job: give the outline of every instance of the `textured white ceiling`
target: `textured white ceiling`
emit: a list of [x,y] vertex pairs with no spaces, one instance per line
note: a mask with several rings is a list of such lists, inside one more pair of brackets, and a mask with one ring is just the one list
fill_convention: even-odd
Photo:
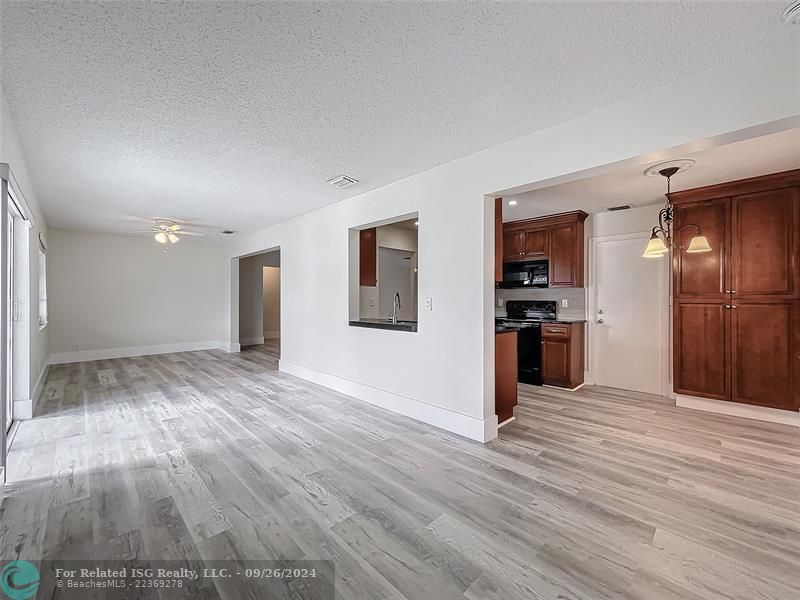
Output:
[[[519,194],[504,196],[503,221],[512,221],[576,210],[592,213],[603,212],[606,208],[627,204],[635,207],[663,203],[665,199],[666,183],[662,177],[649,177],[642,174],[649,165],[627,165],[608,173]],[[694,153],[686,153],[658,161],[685,158],[695,159],[696,164],[689,170],[674,176],[671,188],[676,191],[794,169],[800,168],[800,128],[715,147]],[[518,205],[508,206],[510,200],[516,200]]]
[[[252,231],[566,119],[729,60],[793,31],[780,22],[781,2],[523,2],[517,3],[233,2],[2,2],[2,84],[20,132],[36,187],[51,226],[123,232],[133,229],[132,218],[166,217],[244,231]],[[357,177],[362,183],[345,190],[332,189],[323,182],[340,173]]]

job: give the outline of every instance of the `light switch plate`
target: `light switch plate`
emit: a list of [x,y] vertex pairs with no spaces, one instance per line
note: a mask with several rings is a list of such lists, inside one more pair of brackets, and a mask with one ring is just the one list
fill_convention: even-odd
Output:
[[430,297],[426,297],[424,303],[424,307],[426,311],[432,311],[432,298]]
[[373,297],[370,297],[369,300],[369,305],[370,307],[374,307],[375,303],[375,301]]

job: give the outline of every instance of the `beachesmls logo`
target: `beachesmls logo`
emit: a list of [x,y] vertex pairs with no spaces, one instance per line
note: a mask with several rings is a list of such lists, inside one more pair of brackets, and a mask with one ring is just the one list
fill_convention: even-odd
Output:
[[0,588],[5,595],[11,600],[26,600],[34,597],[39,589],[39,583],[40,575],[38,569],[30,562],[23,560],[15,560],[4,565],[0,574]]

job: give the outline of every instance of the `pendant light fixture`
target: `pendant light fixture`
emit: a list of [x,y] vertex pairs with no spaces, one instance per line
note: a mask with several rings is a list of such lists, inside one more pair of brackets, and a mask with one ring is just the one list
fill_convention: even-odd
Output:
[[[671,177],[680,171],[690,167],[694,163],[689,161],[682,161],[680,165],[674,166],[658,165],[647,170],[645,174],[650,175],[657,174],[666,178],[667,182],[666,203],[659,213],[659,222],[657,226],[653,227],[649,241],[642,256],[646,258],[659,258],[669,253],[670,247],[675,247],[678,243],[673,237],[672,227],[673,217],[673,206],[670,198],[671,186]],[[707,239],[702,233],[698,225],[692,224],[686,224],[679,228],[676,233],[688,228],[697,231],[685,248],[686,253],[699,253],[710,252],[712,249]],[[680,245],[676,247],[683,249]]]

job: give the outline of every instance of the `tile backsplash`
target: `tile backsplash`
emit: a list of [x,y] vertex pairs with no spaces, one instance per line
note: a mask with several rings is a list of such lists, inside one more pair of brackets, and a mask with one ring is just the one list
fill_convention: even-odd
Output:
[[[585,288],[547,288],[543,289],[495,289],[495,304],[496,316],[506,316],[505,301],[510,300],[549,300],[557,302],[557,313],[559,317],[568,318],[586,318],[586,292]],[[567,299],[569,308],[562,308],[561,299]],[[499,299],[503,299],[503,306],[497,306]]]

